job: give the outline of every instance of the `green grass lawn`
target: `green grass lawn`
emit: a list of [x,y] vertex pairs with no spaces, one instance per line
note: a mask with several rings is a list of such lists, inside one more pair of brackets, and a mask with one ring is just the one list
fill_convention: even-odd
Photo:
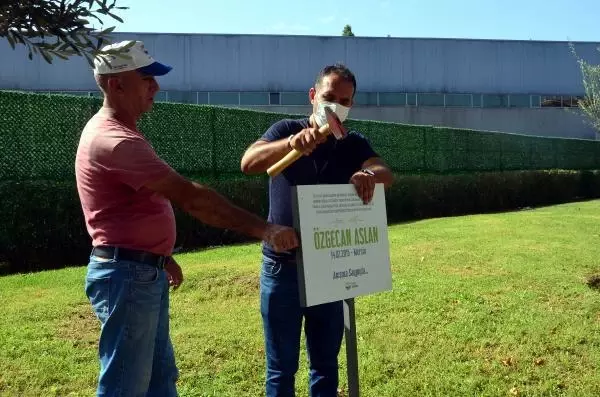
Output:
[[[390,238],[394,285],[393,291],[356,299],[361,396],[600,396],[600,292],[585,283],[589,276],[600,273],[600,200],[511,213],[427,220],[390,227]],[[252,244],[179,255],[186,279],[180,289],[172,293],[172,334],[181,375],[179,389],[182,396],[262,396],[264,357],[258,300],[259,244]],[[93,396],[98,366],[95,351],[98,326],[83,292],[84,267],[0,278],[0,299],[4,305],[0,321],[0,396]],[[307,395],[306,355],[303,351],[297,384],[298,396]],[[342,395],[346,395],[345,353],[341,352]]]

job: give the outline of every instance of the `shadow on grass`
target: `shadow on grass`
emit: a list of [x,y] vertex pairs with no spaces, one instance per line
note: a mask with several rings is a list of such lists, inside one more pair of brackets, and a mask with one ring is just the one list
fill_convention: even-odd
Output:
[[590,288],[600,292],[600,273],[596,273],[587,277],[586,282],[586,283]]

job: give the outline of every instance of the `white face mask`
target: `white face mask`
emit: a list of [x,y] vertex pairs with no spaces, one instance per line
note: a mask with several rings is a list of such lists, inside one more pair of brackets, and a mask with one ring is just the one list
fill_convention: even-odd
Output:
[[335,113],[342,123],[345,121],[348,115],[350,108],[333,102],[322,101],[318,103],[318,106],[314,116],[315,121],[319,127],[327,123],[327,119],[326,114],[324,108],[328,107]]

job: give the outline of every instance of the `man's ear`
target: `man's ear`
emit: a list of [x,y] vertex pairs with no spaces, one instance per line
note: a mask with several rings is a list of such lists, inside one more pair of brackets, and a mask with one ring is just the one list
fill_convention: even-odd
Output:
[[107,85],[108,89],[112,92],[118,92],[123,91],[123,87],[121,78],[118,76],[110,76],[107,80]]
[[311,87],[309,91],[309,95],[310,103],[313,104],[314,104],[315,97],[316,95],[316,91],[314,87]]

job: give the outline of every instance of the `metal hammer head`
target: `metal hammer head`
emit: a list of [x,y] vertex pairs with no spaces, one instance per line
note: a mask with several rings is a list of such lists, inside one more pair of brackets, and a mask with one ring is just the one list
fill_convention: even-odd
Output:
[[338,117],[329,107],[325,106],[324,109],[327,120],[331,134],[338,140],[344,139],[348,134],[348,130],[344,127],[342,123]]

